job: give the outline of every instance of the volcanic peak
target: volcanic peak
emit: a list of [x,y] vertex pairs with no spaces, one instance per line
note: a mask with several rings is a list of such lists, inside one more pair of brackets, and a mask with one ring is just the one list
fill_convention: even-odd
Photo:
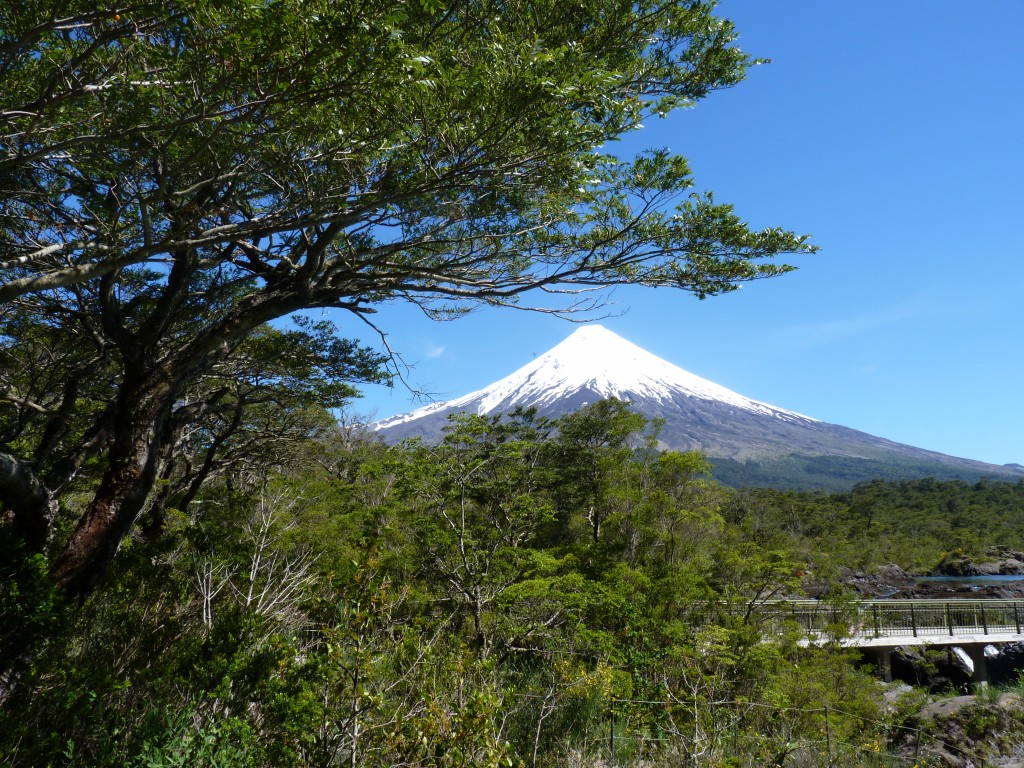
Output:
[[562,342],[508,376],[485,388],[444,403],[437,403],[415,411],[378,422],[374,427],[383,429],[420,418],[444,410],[469,410],[482,415],[507,411],[519,404],[527,404],[542,409],[581,392],[589,393],[598,398],[614,398],[668,403],[681,396],[717,402],[743,411],[790,420],[815,421],[811,418],[750,399],[708,380],[695,375],[652,354],[599,325],[593,324],[580,327]]

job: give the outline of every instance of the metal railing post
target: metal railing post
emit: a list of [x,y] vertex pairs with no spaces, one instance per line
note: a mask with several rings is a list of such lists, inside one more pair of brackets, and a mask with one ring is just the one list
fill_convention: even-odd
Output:
[[950,604],[945,602],[945,609],[947,624],[949,631],[950,636],[954,636],[954,628],[951,611]]
[[915,639],[918,635],[916,618],[915,607],[914,602],[911,602],[910,607],[912,630],[912,634]]
[[989,634],[985,609],[984,603],[981,603],[980,606],[981,617],[983,630],[983,634]]

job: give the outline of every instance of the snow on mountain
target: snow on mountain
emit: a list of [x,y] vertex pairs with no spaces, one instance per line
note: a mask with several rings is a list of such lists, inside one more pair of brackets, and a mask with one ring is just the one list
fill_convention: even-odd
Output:
[[433,404],[414,411],[377,422],[373,428],[381,430],[417,420],[437,413],[464,410],[484,415],[508,411],[518,405],[534,406],[543,411],[556,404],[572,399],[580,392],[592,393],[597,398],[614,398],[666,404],[681,396],[713,401],[746,411],[782,419],[816,421],[809,417],[750,399],[708,380],[695,375],[652,354],[599,325],[586,325],[579,328],[561,343],[505,378],[485,388],[447,402]]

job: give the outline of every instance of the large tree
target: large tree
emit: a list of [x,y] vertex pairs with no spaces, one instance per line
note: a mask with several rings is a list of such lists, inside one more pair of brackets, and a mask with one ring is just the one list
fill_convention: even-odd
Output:
[[[47,406],[9,384],[2,395],[18,418],[42,418],[59,431],[87,398],[96,418],[78,431],[72,462],[90,460],[101,469],[88,504],[52,565],[51,576],[68,593],[86,592],[148,502],[174,432],[173,411],[197,381],[239,359],[242,341],[270,321],[303,310],[334,307],[368,323],[381,302],[405,299],[442,318],[482,304],[515,305],[529,291],[553,303],[521,301],[561,312],[593,306],[591,289],[623,283],[676,287],[704,298],[786,270],[771,257],[810,249],[804,238],[779,229],[752,231],[727,207],[695,193],[685,160],[658,150],[626,161],[602,153],[603,147],[654,114],[662,114],[740,81],[752,59],[735,47],[733,25],[713,15],[713,2],[666,0],[461,0],[266,0],[97,3],[92,0],[25,0],[0,7],[0,310],[26,333],[41,329],[86,346],[58,356],[70,385]],[[46,539],[60,489],[18,439],[0,444],[0,499],[36,548]],[[11,331],[0,343],[18,349],[25,341]]]

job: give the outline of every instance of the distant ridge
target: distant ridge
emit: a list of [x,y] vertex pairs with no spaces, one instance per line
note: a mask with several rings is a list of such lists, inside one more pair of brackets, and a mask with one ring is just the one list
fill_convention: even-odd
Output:
[[701,450],[715,461],[719,478],[734,485],[767,485],[782,487],[841,489],[870,478],[909,479],[931,476],[943,479],[1024,479],[1024,468],[1017,465],[998,466],[908,446],[751,399],[687,371],[639,347],[597,324],[578,327],[567,339],[508,376],[476,392],[371,424],[389,443],[416,436],[431,442],[439,440],[451,414],[463,411],[481,414],[505,413],[518,406],[535,407],[540,415],[553,418],[609,396],[632,402],[632,409],[649,417],[665,419],[660,441],[662,449]]

